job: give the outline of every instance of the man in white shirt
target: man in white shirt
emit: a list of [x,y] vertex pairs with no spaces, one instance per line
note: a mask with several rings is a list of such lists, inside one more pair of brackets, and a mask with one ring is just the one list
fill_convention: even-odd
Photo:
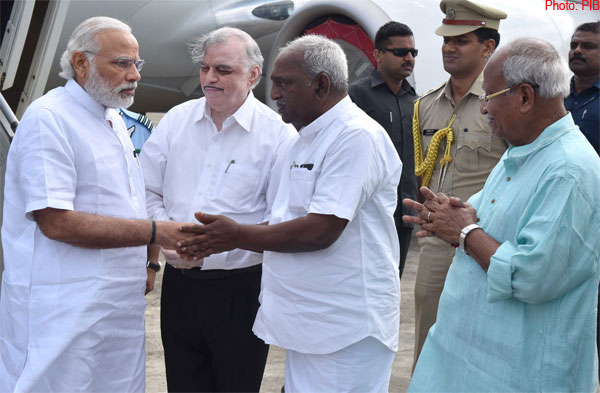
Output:
[[264,252],[261,304],[253,331],[266,342],[287,348],[285,392],[387,392],[394,353],[398,340],[400,288],[398,267],[399,247],[393,217],[397,199],[396,193],[402,167],[399,157],[385,130],[355,105],[348,96],[347,65],[343,50],[334,42],[319,36],[304,36],[291,42],[280,52],[273,69],[271,98],[275,100],[284,121],[294,124],[299,131],[288,151],[277,164],[279,185],[272,207],[269,225],[242,225],[226,217],[197,212],[197,218],[206,225],[182,230],[198,233],[198,238],[180,242],[188,255],[197,252],[199,257],[235,248]]
[[74,31],[61,60],[62,76],[69,81],[65,86],[54,89],[30,105],[23,117],[9,151],[7,163],[2,240],[5,267],[0,302],[0,392],[54,391],[59,392],[144,392],[145,380],[144,322],[146,267],[146,245],[152,243],[173,249],[182,236],[177,223],[147,220],[142,172],[123,121],[115,108],[131,106],[143,60],[139,59],[137,42],[127,25],[113,18],[95,17],[82,22]]
[[[245,224],[258,224],[266,221],[268,183],[279,148],[297,132],[282,121],[280,116],[255,98],[251,91],[260,78],[263,59],[257,44],[247,33],[235,28],[221,28],[197,39],[190,47],[193,61],[200,62],[200,81],[205,97],[176,106],[167,113],[144,146],[141,158],[146,187],[148,212],[151,218],[163,220],[193,220],[195,211],[200,210],[225,215]],[[269,346],[251,332],[258,307],[260,287],[262,254],[240,250],[233,250],[190,263],[178,258],[174,252],[165,252],[167,263],[163,279],[161,303],[161,330],[165,357],[168,391],[173,392],[205,391],[218,392],[259,392]]]

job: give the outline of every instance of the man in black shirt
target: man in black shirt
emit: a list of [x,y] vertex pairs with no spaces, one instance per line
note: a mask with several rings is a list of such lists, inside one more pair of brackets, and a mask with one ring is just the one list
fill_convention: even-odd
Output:
[[389,135],[403,163],[402,175],[398,190],[398,203],[394,216],[400,244],[400,253],[399,270],[401,278],[406,258],[412,232],[412,224],[405,223],[401,220],[402,215],[413,214],[399,202],[405,198],[414,199],[417,195],[417,181],[414,171],[414,152],[412,130],[413,103],[417,97],[414,89],[406,79],[412,72],[417,54],[413,33],[409,27],[402,23],[391,21],[380,27],[376,34],[374,55],[377,64],[369,76],[354,82],[349,88],[349,94],[352,100],[383,127]]

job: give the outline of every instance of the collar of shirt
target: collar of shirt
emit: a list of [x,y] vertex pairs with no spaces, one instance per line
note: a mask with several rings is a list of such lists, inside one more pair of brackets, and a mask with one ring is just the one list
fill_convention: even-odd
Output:
[[503,162],[508,171],[511,168],[515,170],[519,168],[527,159],[531,154],[539,150],[552,143],[565,134],[572,131],[577,128],[570,113],[567,113],[567,115],[545,128],[539,136],[532,142],[526,145],[520,146],[510,146],[506,152]]
[[[379,71],[375,67],[370,74],[370,78],[371,88],[374,88],[378,86],[383,84],[387,85],[383,77]],[[397,95],[409,93],[415,95],[417,94],[414,89],[406,79],[403,79],[401,88]]]
[[[469,94],[474,95],[476,99],[484,93],[482,88],[483,76],[483,70],[477,78],[473,83],[470,88],[465,95],[466,98]],[[445,84],[444,88],[439,91],[435,99],[438,100],[444,95],[449,101],[453,102],[450,78]]]
[[112,126],[112,129],[129,137],[129,134],[125,125],[123,118],[119,115],[119,111],[114,108],[106,108],[103,115],[104,119],[110,122]]
[[[225,120],[224,124],[232,118],[246,131],[250,133],[250,130],[254,113],[254,99],[253,92],[250,91],[245,101],[235,113]],[[207,105],[206,99],[203,99],[199,105],[200,110],[196,112],[195,118],[193,119],[196,123],[205,117],[212,122],[210,111],[211,108]]]
[[332,122],[349,110],[349,106],[353,104],[348,95],[347,95],[329,110],[299,131],[299,136],[301,140],[307,143],[311,142],[316,135],[323,129],[327,127]]
[[576,97],[583,94],[589,90],[600,90],[600,79],[596,80],[596,82],[586,89],[582,91],[579,95],[577,94],[576,93],[575,86],[574,77],[572,77],[570,83],[570,95],[568,96]]
[[66,83],[65,88],[72,97],[96,117],[103,120],[105,119],[105,110],[104,106],[99,103],[94,99],[73,79],[69,79]]

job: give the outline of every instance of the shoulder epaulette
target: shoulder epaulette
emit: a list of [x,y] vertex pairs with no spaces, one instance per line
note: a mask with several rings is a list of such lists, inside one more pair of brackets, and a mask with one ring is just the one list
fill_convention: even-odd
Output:
[[119,113],[120,111],[121,116],[126,116],[135,121],[136,121],[148,129],[148,131],[152,131],[153,127],[154,127],[152,122],[149,118],[144,115],[122,108],[119,108]]
[[152,131],[154,126],[153,125],[152,121],[147,117],[145,115],[139,114],[137,121],[145,126],[150,131]]
[[422,94],[419,98],[422,98],[433,93],[437,91],[441,88],[446,84],[446,81],[439,85],[429,90]]

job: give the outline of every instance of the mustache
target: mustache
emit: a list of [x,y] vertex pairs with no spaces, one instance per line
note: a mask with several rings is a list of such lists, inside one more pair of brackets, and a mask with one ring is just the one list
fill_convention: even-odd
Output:
[[400,66],[402,67],[407,66],[414,67],[413,63],[407,62],[404,63]]
[[210,85],[207,85],[203,87],[205,88],[209,88],[216,89],[221,91],[225,91],[223,90],[225,89],[214,86]]
[[136,89],[137,87],[137,82],[134,81],[134,82],[122,84],[123,85],[118,86],[118,88],[117,88],[119,91],[129,89]]
[[587,62],[586,58],[580,55],[573,55],[573,56],[569,58],[569,62],[571,62],[575,60],[581,60],[583,62]]

